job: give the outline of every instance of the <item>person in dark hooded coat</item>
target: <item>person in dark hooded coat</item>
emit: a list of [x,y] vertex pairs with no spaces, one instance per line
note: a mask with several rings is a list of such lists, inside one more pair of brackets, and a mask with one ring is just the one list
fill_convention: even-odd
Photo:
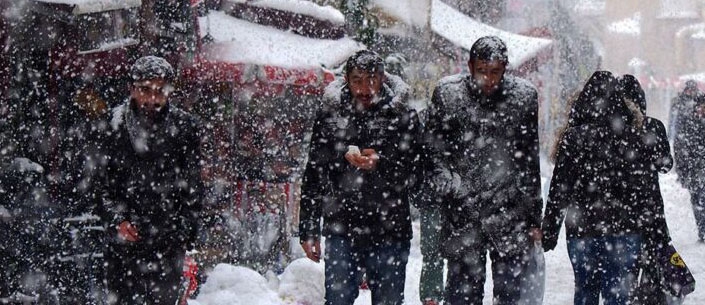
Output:
[[680,115],[679,122],[678,132],[675,136],[674,143],[674,152],[676,164],[676,171],[680,184],[689,191],[694,215],[698,231],[698,237],[701,242],[705,239],[705,150],[702,148],[705,147],[705,108],[705,97],[701,96],[696,99],[693,106]]
[[644,91],[636,78],[631,75],[624,75],[618,79],[618,92],[622,97],[633,115],[634,119],[630,132],[634,133],[634,157],[630,172],[626,174],[628,185],[627,194],[634,202],[635,209],[631,216],[637,219],[642,237],[642,247],[639,264],[642,275],[633,299],[632,304],[648,304],[653,305],[666,304],[667,296],[660,287],[659,280],[655,268],[656,261],[661,250],[667,247],[671,240],[665,217],[664,204],[660,189],[658,173],[668,173],[673,165],[673,158],[670,151],[670,147],[664,124],[660,121],[646,115],[646,100]]
[[326,289],[325,302],[330,305],[352,305],[357,296],[364,272],[371,291],[373,304],[401,305],[404,301],[405,273],[412,235],[409,200],[409,194],[419,170],[418,160],[421,154],[419,122],[415,111],[407,104],[408,87],[399,77],[384,73],[384,63],[374,52],[363,50],[350,57],[344,67],[345,78],[331,83],[326,90],[326,106],[317,116],[313,129],[309,158],[303,177],[299,230],[302,246],[308,258],[316,262],[321,259],[321,238],[325,236],[325,285]]
[[632,121],[631,113],[619,94],[615,91],[617,82],[610,72],[598,71],[591,76],[571,110],[568,126],[559,146],[543,222],[543,245],[545,250],[552,250],[556,246],[561,225],[565,221],[568,251],[574,271],[575,285],[574,304],[598,305],[601,293],[605,304],[629,304],[631,288],[637,276],[637,262],[642,240],[638,213],[640,208],[630,196],[629,178],[623,177],[633,171],[636,139],[634,133],[629,131]]
[[200,149],[199,124],[196,118],[168,103],[174,72],[170,64],[161,57],[147,56],[137,60],[131,70],[132,82],[129,101],[113,109],[109,131],[103,145],[107,160],[103,190],[103,219],[107,224],[106,272],[108,276],[109,301],[119,304],[175,304],[182,275],[183,262],[186,250],[194,248],[201,205],[202,183],[200,177]]
[[426,140],[434,168],[428,180],[435,187],[437,203],[444,216],[441,251],[448,260],[448,276],[445,304],[481,304],[484,294],[486,257],[489,252],[491,258],[495,304],[516,304],[521,296],[520,285],[530,249],[540,237],[541,202],[538,140],[538,97],[536,89],[528,81],[505,74],[508,58],[506,45],[498,37],[486,36],[477,40],[471,49],[468,64],[471,73],[454,75],[442,79],[434,90],[426,127]]

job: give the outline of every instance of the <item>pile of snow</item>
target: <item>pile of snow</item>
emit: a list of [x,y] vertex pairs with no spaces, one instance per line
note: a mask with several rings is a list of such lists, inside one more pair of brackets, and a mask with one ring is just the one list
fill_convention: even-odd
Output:
[[282,299],[295,301],[302,304],[315,305],[320,305],[324,304],[325,289],[323,284],[324,282],[324,262],[316,263],[307,258],[301,258],[294,261],[288,266],[280,277],[279,295]]
[[553,42],[550,40],[525,36],[501,30],[479,22],[460,12],[439,0],[433,0],[431,11],[431,29],[436,33],[468,51],[477,39],[484,36],[491,35],[497,36],[504,41],[508,48],[509,64],[510,68],[516,68],[522,65],[527,60],[536,56],[540,51],[549,46]]
[[641,33],[641,13],[637,12],[631,17],[618,21],[612,23],[607,26],[607,30],[612,33],[623,34],[633,36],[639,36]]
[[200,28],[211,35],[215,42],[207,47],[206,58],[210,60],[226,62],[276,66],[286,68],[307,68],[334,67],[343,62],[356,51],[364,49],[363,45],[347,37],[335,40],[308,38],[274,28],[253,23],[232,17],[221,11],[211,11],[207,16],[199,18]]
[[294,0],[257,0],[248,2],[249,5],[253,6],[270,8],[313,17],[320,20],[326,20],[336,24],[345,24],[345,17],[340,11],[330,6],[320,6],[310,1]]
[[244,267],[234,266],[226,264],[218,264],[208,276],[208,280],[202,286],[198,297],[195,302],[190,302],[190,304],[214,305],[260,305],[281,304],[281,301],[277,295],[269,286],[268,280],[255,271]]

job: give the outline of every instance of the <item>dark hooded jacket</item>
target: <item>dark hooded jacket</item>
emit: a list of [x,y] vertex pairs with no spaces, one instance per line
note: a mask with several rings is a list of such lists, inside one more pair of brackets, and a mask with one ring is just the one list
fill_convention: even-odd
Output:
[[[442,79],[433,94],[426,127],[426,140],[434,167],[433,180],[440,194],[449,193],[442,198],[441,207],[449,222],[443,227],[450,235],[444,246],[443,252],[448,256],[459,254],[468,249],[486,249],[485,241],[490,242],[497,251],[507,253],[528,248],[528,230],[540,227],[541,209],[538,139],[538,99],[536,89],[525,80],[511,76],[505,75],[498,90],[492,96],[484,97],[470,75],[460,74]],[[449,191],[439,190],[444,185],[454,185]],[[464,241],[456,243],[455,238]],[[486,241],[482,236],[489,237]]]
[[568,238],[596,237],[627,234],[638,234],[640,225],[639,216],[642,209],[631,196],[633,186],[630,186],[631,174],[640,169],[635,167],[638,148],[635,143],[641,141],[629,129],[632,119],[631,113],[619,94],[615,92],[617,82],[610,72],[597,71],[588,81],[571,111],[568,128],[564,134],[559,146],[542,227],[544,235],[543,242],[544,248],[548,250],[553,249],[556,245],[561,225],[564,219]]
[[[309,159],[304,172],[299,226],[301,241],[319,239],[321,235],[328,236],[337,235],[352,239],[354,244],[360,245],[409,240],[412,235],[408,196],[418,173],[420,127],[416,112],[409,108],[407,102],[408,86],[398,77],[387,74],[387,80],[380,94],[381,99],[370,108],[360,111],[356,110],[348,86],[341,80],[331,83],[326,90],[326,106],[317,116],[313,129]],[[372,171],[360,170],[349,164],[344,157],[349,145],[375,149],[380,156],[377,168]],[[323,217],[323,229],[319,223]]]
[[705,188],[705,135],[705,118],[696,113],[698,107],[705,107],[705,98],[701,96],[696,101],[694,106],[687,109],[687,112],[680,114],[678,132],[675,136],[674,143],[674,150],[676,165],[676,171],[679,180],[683,186],[691,191],[698,191]]
[[120,243],[116,238],[115,227],[123,221],[127,220],[137,227],[141,239],[136,243],[127,245],[146,252],[170,249],[177,251],[192,246],[196,239],[197,223],[201,207],[200,201],[203,187],[200,177],[200,148],[199,127],[197,119],[185,112],[168,104],[155,122],[143,126],[157,126],[151,132],[139,127],[139,117],[129,102],[113,109],[110,123],[111,127],[103,147],[106,153],[107,161],[104,183],[102,187],[105,214],[102,218],[107,222],[111,244],[119,247]]
[[663,199],[660,190],[658,174],[668,172],[673,166],[673,158],[670,152],[670,147],[664,124],[660,121],[646,115],[646,103],[645,94],[637,79],[631,75],[625,75],[619,79],[618,91],[634,114],[635,119],[629,132],[634,134],[628,138],[635,141],[632,145],[634,154],[632,162],[626,175],[628,182],[627,194],[637,208],[632,216],[638,220],[645,243],[655,247],[661,247],[667,245],[670,241],[669,234],[665,218]]

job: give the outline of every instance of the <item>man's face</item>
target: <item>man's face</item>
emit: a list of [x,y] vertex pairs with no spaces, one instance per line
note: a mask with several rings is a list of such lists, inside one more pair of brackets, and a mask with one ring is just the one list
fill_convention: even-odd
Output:
[[484,96],[488,96],[494,93],[499,87],[506,69],[506,63],[499,61],[490,61],[476,59],[469,61],[468,65],[472,76],[477,85],[479,86]]
[[152,116],[159,112],[167,103],[168,96],[172,89],[171,85],[162,79],[153,79],[136,82],[134,82],[130,91],[131,97],[135,102],[140,112],[148,116]]
[[345,76],[346,82],[347,82],[353,98],[356,103],[365,108],[370,106],[380,92],[384,81],[384,74],[380,72],[372,72],[372,73],[354,68]]

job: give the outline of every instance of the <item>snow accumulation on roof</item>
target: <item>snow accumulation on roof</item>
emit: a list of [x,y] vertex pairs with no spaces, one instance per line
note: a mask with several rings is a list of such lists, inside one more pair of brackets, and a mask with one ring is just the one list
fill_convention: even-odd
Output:
[[51,4],[59,4],[73,6],[72,14],[77,15],[100,12],[113,10],[134,8],[141,6],[141,0],[35,0],[33,1]]
[[477,21],[438,0],[433,0],[431,12],[431,27],[434,32],[455,44],[467,50],[469,50],[477,39],[489,35],[493,35],[498,37],[504,41],[508,49],[509,65],[512,69],[520,66],[529,59],[535,56],[542,50],[550,45],[552,41],[548,39],[530,37],[512,33],[495,28]]
[[607,26],[607,30],[613,33],[624,34],[634,36],[639,36],[641,33],[641,13],[637,12],[631,17],[618,21],[612,23]]
[[694,19],[700,17],[698,10],[697,4],[695,0],[662,0],[659,15],[658,13],[657,18],[662,19]]
[[322,20],[326,20],[338,24],[345,24],[345,17],[340,11],[330,6],[320,6],[310,1],[292,0],[257,0],[255,1],[248,2],[249,5],[260,7],[270,8],[294,13],[313,17]]
[[705,83],[705,72],[699,72],[701,73],[696,73],[684,75],[680,76],[679,79],[680,80],[682,81],[693,80],[700,83]]
[[307,38],[292,33],[242,20],[228,15],[221,11],[211,11],[207,16],[199,18],[200,29],[204,32],[208,32],[214,38],[214,42],[206,52],[206,59],[234,63],[244,63],[262,65],[271,65],[286,68],[305,68],[334,67],[345,61],[351,55],[358,50],[365,49],[363,45],[347,37],[335,40]]
[[371,0],[370,3],[375,6],[406,24],[421,28],[425,28],[427,25],[428,16],[430,7],[429,8],[430,0]]
[[574,12],[580,15],[589,16],[599,16],[604,14],[606,6],[606,0],[582,0],[577,2],[573,8]]

